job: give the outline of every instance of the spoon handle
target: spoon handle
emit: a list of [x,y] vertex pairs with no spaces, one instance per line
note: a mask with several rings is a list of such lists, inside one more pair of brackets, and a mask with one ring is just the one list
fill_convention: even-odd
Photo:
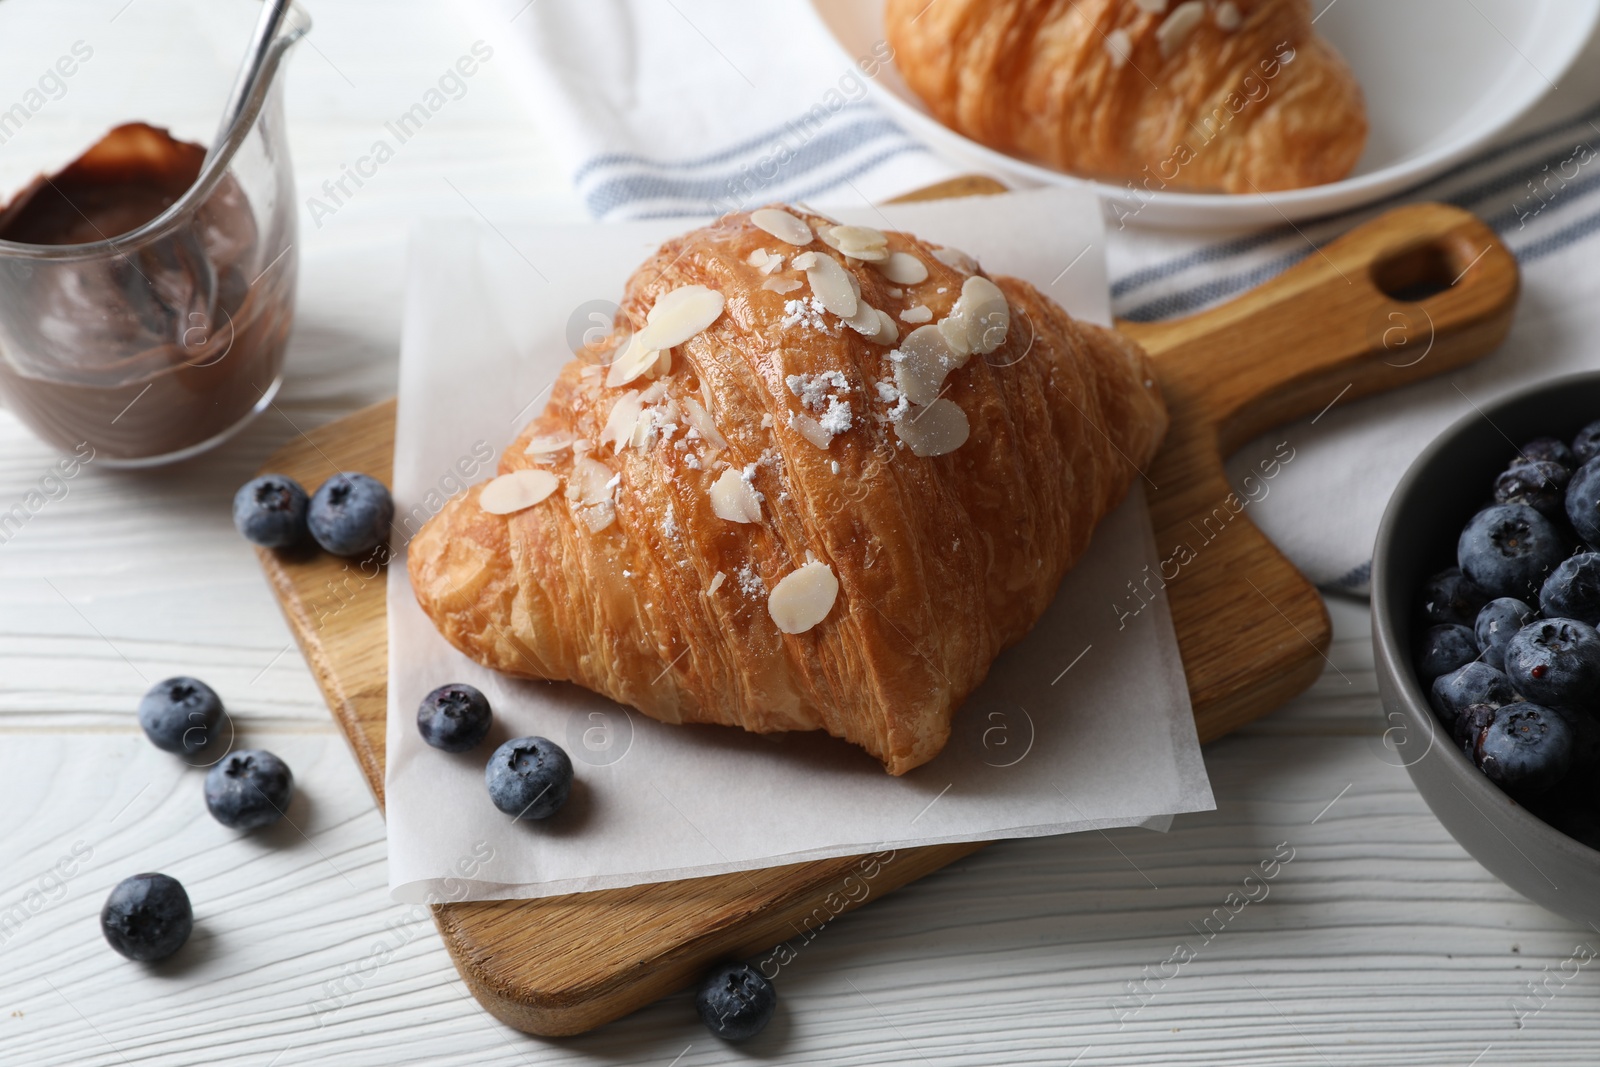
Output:
[[213,156],[224,143],[260,73],[273,42],[277,36],[291,5],[291,0],[264,0],[252,40],[246,52],[220,120],[218,131],[212,142],[202,168],[202,173]]

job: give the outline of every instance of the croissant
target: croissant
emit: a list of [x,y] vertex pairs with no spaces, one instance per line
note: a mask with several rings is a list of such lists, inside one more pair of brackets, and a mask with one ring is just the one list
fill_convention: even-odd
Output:
[[512,676],[573,681],[667,723],[720,723],[760,732],[821,729],[863,748],[897,776],[935,757],[947,740],[955,707],[980,683],[998,652],[1028,632],[1166,431],[1166,412],[1145,353],[1116,332],[1075,321],[1025,281],[988,277],[961,252],[777,207],[727,217],[666,244],[631,277],[610,338],[563,367],[545,409],[502,454],[498,476],[454,499],[409,544],[407,568],[418,602],[448,641],[474,660]]
[[1313,30],[1310,0],[941,0],[888,0],[884,18],[897,67],[906,82],[941,122],[984,145],[1072,173],[1136,186],[1141,193],[1171,188],[1242,193],[1292,189],[1339,180],[1351,171],[1363,152],[1368,128],[1361,90],[1341,55]]

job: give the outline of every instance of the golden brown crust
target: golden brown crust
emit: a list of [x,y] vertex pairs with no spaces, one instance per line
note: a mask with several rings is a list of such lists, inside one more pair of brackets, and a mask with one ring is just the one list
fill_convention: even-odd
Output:
[[[705,399],[727,447],[715,456],[704,437],[687,441],[683,425],[639,448],[600,444],[587,454],[616,471],[615,521],[592,533],[563,491],[509,517],[485,513],[481,485],[450,504],[411,542],[408,566],[418,601],[450,642],[478,662],[517,676],[572,680],[666,722],[719,722],[759,732],[822,729],[860,745],[898,775],[934,757],[947,740],[952,712],[985,675],[998,651],[1024,636],[1051,601],[1061,577],[1086,548],[1097,521],[1116,505],[1165,432],[1166,415],[1144,353],[1115,332],[1076,322],[1027,283],[1000,278],[1013,318],[1005,345],[949,374],[944,395],[965,410],[972,432],[963,447],[944,455],[920,458],[901,445],[875,385],[892,378],[889,352],[827,315],[824,329],[784,324],[787,302],[812,295],[791,259],[797,252],[737,214],[667,244],[631,277],[617,321],[637,328],[663,293],[698,284],[725,295],[726,308],[711,326],[674,349],[670,374],[607,388],[603,369],[577,359],[563,370],[546,409],[503,454],[499,472],[549,468],[571,485],[572,453],[541,463],[523,451],[530,440],[561,432],[598,442],[612,407],[626,391],[656,390],[658,411]],[[851,261],[865,302],[894,314],[920,304],[942,319],[958,298],[966,275],[934,258],[932,245],[891,233],[890,249],[912,253],[929,268],[926,282],[897,288],[870,265]],[[838,599],[822,622],[803,633],[781,634],[769,613],[768,592],[811,553],[839,579]],[[853,425],[821,449],[789,424],[804,408],[786,378],[834,371],[847,378]],[[759,523],[735,523],[716,516],[708,492],[724,463],[745,471],[763,497]],[[748,260],[759,249],[784,255],[786,268],[769,275]],[[801,282],[790,294],[763,288],[773,278]],[[847,262],[816,240],[807,250]]]
[[1364,148],[1368,127],[1361,90],[1341,56],[1313,30],[1310,0],[1192,0],[1153,11],[1131,0],[887,0],[886,23],[897,66],[905,80],[943,123],[989,147],[1080,175],[1134,185],[1139,191],[1218,190],[1239,193],[1300,188],[1338,180],[1353,170]]

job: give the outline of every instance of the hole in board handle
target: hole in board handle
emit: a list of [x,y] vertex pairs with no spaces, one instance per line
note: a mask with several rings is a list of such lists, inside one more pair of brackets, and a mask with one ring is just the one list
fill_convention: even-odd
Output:
[[1374,262],[1369,269],[1374,286],[1393,300],[1405,303],[1418,303],[1447,290],[1458,281],[1473,262],[1470,256],[1463,258],[1461,248],[1436,242],[1429,242],[1407,248]]

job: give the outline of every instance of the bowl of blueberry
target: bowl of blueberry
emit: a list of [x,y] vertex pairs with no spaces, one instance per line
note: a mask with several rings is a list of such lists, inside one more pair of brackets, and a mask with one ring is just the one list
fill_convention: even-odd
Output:
[[1529,898],[1577,922],[1600,923],[1600,635],[1600,373],[1560,379],[1517,393],[1454,424],[1417,459],[1394,492],[1377,536],[1372,579],[1373,636],[1380,692],[1391,727],[1387,736],[1426,802],[1457,841],[1493,874]]

